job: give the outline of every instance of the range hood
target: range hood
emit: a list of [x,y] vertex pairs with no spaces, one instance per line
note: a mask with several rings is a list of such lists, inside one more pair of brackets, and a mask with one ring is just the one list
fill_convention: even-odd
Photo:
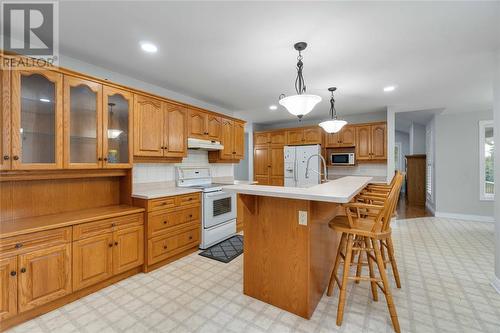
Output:
[[212,151],[221,150],[225,147],[218,141],[214,141],[199,139],[192,138],[188,138],[188,149],[198,149]]

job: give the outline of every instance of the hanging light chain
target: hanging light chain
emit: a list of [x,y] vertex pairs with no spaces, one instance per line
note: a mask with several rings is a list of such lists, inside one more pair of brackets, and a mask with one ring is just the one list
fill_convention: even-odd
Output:
[[301,55],[301,51],[299,51],[299,54],[297,58],[298,62],[297,63],[297,76],[295,82],[295,88],[298,95],[299,95],[306,92],[306,88],[305,83],[302,72],[303,66],[303,61],[302,63],[303,56]]
[[337,120],[337,113],[334,104],[335,104],[335,100],[332,91],[332,95],[330,101],[331,106],[330,111],[331,119]]

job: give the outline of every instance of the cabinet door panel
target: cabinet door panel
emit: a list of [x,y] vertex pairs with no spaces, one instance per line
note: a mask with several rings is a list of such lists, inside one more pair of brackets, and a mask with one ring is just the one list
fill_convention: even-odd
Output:
[[116,231],[114,234],[113,261],[113,273],[118,274],[129,270],[143,264],[144,260],[144,230],[143,226],[138,226]]
[[254,176],[257,177],[263,178],[264,177],[268,177],[269,175],[270,170],[269,152],[269,148],[265,147],[258,147],[254,148]]
[[328,133],[326,136],[326,146],[330,148],[340,147],[340,142],[339,133]]
[[165,132],[164,135],[165,157],[182,157],[187,156],[187,115],[186,110],[182,106],[171,104],[164,104],[164,109],[165,119],[164,128]]
[[13,315],[17,314],[17,265],[16,257],[6,258],[7,259],[0,260],[0,320],[3,320],[13,316]]
[[207,113],[200,110],[190,109],[189,108],[188,130],[189,128],[188,137],[195,138],[206,139],[207,131],[206,126],[207,128]]
[[10,96],[10,70],[0,70],[0,105],[2,108],[0,112],[0,126],[2,126],[0,130],[0,170],[9,170],[11,167],[11,162],[12,158],[11,153],[11,119]]
[[283,147],[271,147],[270,150],[270,166],[271,164],[270,172],[270,176],[273,177],[279,176],[283,177],[284,175],[284,151]]
[[269,142],[270,144],[270,133],[266,133],[254,133],[254,145],[267,145]]
[[270,143],[273,145],[285,145],[286,143],[286,133],[285,131],[281,131],[279,132],[271,132],[270,137]]
[[220,155],[222,159],[233,159],[234,145],[234,122],[229,119],[222,119],[222,131],[221,142],[224,147],[222,151],[220,151]]
[[277,177],[270,177],[269,185],[276,186],[284,186],[284,178],[279,176]]
[[369,125],[365,126],[360,126],[356,128],[356,160],[367,160],[371,159],[371,129]]
[[321,144],[322,142],[322,132],[323,130],[319,127],[315,128],[312,128],[304,129],[304,132],[303,136],[304,140],[303,141],[304,144]]
[[18,295],[19,299],[18,306],[20,313],[49,302],[68,294],[72,292],[71,283],[71,244],[63,244],[21,255],[18,258],[19,275],[18,280]]
[[351,147],[355,146],[355,135],[356,137],[355,128],[353,127],[347,126],[342,129],[340,133],[341,135],[340,142],[341,140],[341,146],[346,147]]
[[134,124],[135,132],[134,139],[134,155],[139,156],[147,156],[154,157],[163,156],[163,151],[162,147],[163,141],[163,113],[160,101],[145,96],[135,95],[134,118]]
[[288,145],[292,145],[303,144],[303,129],[300,129],[296,130],[291,130],[287,131],[287,143]]
[[112,254],[113,240],[112,233],[108,233],[102,235],[74,242],[73,245],[73,290],[75,291],[108,279],[113,275],[112,268]]
[[63,163],[62,159],[63,155],[62,149],[63,143],[63,121],[62,117],[63,99],[62,74],[47,70],[17,71],[12,71],[12,94],[11,99],[12,105],[12,168],[24,170],[35,169],[53,169],[62,168]]
[[233,138],[233,158],[236,159],[243,159],[244,157],[244,123],[234,121]]
[[221,136],[222,122],[221,117],[210,114],[208,114],[207,129],[207,139],[212,140],[219,141],[221,140]]
[[64,76],[64,113],[63,117],[64,121],[64,168],[79,168],[83,169],[98,168],[102,167],[102,85],[98,83],[69,76]]
[[257,185],[270,185],[269,181],[269,177],[267,176],[254,176],[254,181],[258,182],[257,183]]
[[386,136],[386,124],[380,124],[378,125],[371,125],[371,150],[372,156],[371,154],[372,159],[387,159]]
[[134,140],[132,115],[133,99],[132,94],[126,91],[105,86],[104,85],[103,90],[103,146],[104,168],[132,168],[133,144]]

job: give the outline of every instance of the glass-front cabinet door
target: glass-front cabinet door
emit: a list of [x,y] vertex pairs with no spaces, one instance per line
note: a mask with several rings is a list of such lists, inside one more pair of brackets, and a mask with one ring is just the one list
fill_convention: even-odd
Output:
[[0,105],[1,109],[0,114],[0,170],[7,170],[11,168],[11,147],[10,143],[11,139],[10,133],[11,125],[10,116],[11,118],[10,99],[10,70],[0,70]]
[[70,76],[64,76],[64,168],[70,168],[89,169],[102,167],[103,160],[102,147],[102,85],[92,81],[85,80]]
[[46,70],[16,71],[11,71],[12,89],[11,104],[12,110],[12,168],[24,170],[35,169],[56,169],[62,167],[62,150],[63,136],[62,111],[63,107],[62,102],[62,74]]
[[103,159],[105,168],[130,168],[132,165],[132,125],[131,121],[132,105],[132,93],[112,87],[104,86],[103,89]]

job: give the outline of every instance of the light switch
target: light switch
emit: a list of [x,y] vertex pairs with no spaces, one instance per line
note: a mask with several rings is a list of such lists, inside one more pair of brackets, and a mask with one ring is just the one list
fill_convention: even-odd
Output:
[[306,227],[307,223],[307,211],[299,211],[299,225],[305,225]]

